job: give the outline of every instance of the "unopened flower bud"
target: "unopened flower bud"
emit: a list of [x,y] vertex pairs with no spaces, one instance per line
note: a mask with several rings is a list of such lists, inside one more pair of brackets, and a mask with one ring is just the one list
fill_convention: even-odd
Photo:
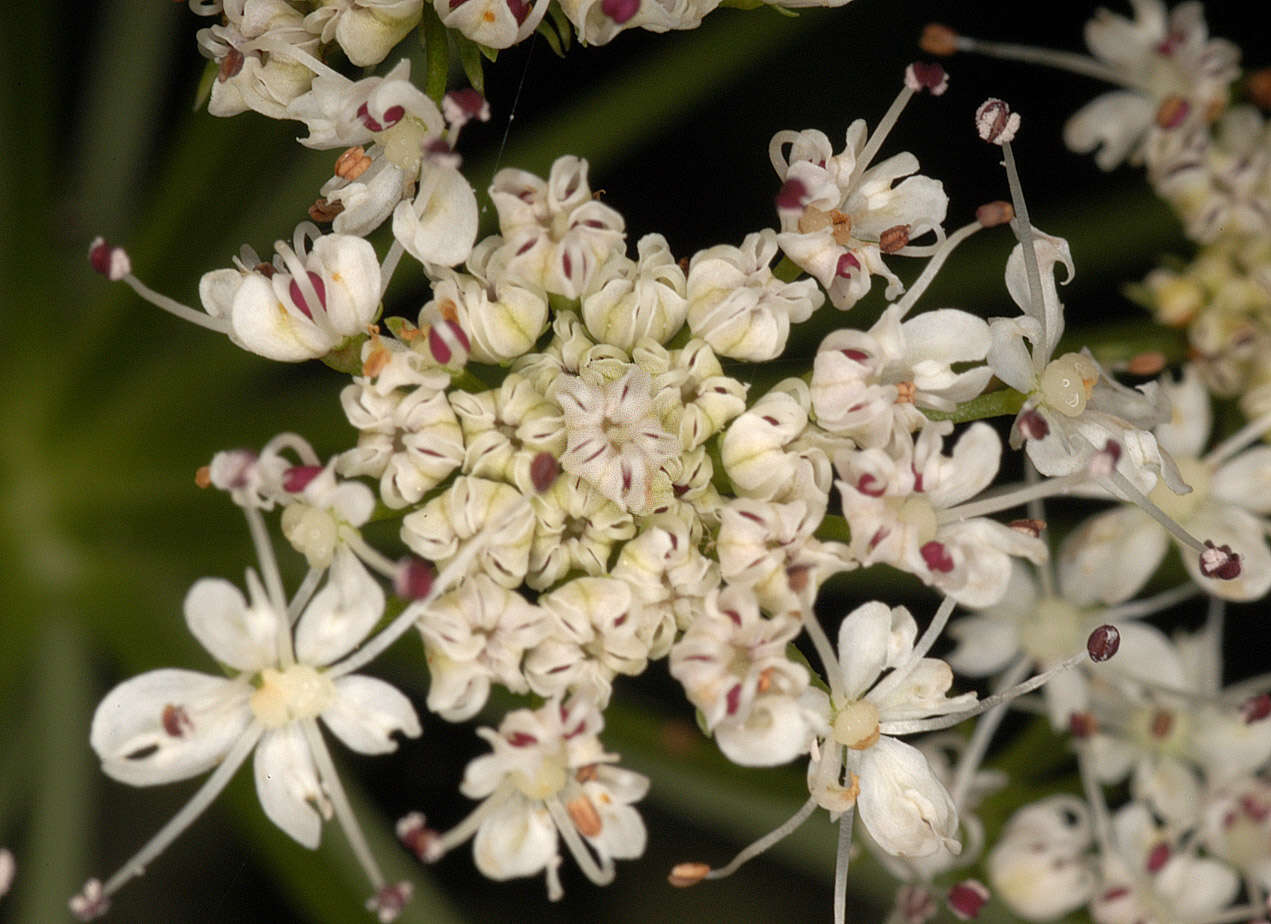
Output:
[[1006,144],[1013,140],[1020,126],[1020,118],[1018,114],[1011,111],[1009,105],[1001,99],[989,98],[976,110],[975,119],[977,131],[981,139],[987,142],[1000,145]]
[[919,46],[926,53],[939,56],[950,56],[957,50],[958,33],[947,25],[936,23],[930,23],[925,26],[919,40]]
[[980,205],[976,211],[976,220],[983,228],[990,228],[1009,223],[1015,216],[1014,207],[1008,202],[999,200]]
[[1240,555],[1231,550],[1230,546],[1225,544],[1216,546],[1211,540],[1205,540],[1205,548],[1200,554],[1200,570],[1203,576],[1223,580],[1233,580],[1241,574]]
[[435,576],[435,572],[431,564],[421,558],[408,556],[398,561],[398,570],[394,577],[394,592],[398,597],[408,600],[418,600],[427,597],[431,590]]
[[1103,625],[1090,632],[1087,643],[1087,652],[1093,662],[1100,663],[1106,661],[1113,657],[1118,651],[1120,642],[1120,632],[1114,625]]
[[904,77],[904,81],[907,88],[914,92],[919,92],[923,89],[927,90],[934,96],[942,95],[947,89],[949,81],[947,73],[941,65],[931,62],[914,62],[907,66]]
[[711,869],[707,864],[699,862],[686,862],[675,865],[669,875],[668,880],[671,885],[682,888],[694,885],[701,881],[710,873]]
[[951,887],[947,896],[948,906],[955,916],[962,920],[969,920],[977,917],[983,905],[987,903],[990,897],[990,892],[984,884],[975,879],[967,879]]
[[125,251],[120,247],[110,245],[105,239],[99,236],[91,242],[89,250],[89,259],[93,269],[100,274],[105,276],[111,281],[118,281],[131,273],[131,266],[130,259]]

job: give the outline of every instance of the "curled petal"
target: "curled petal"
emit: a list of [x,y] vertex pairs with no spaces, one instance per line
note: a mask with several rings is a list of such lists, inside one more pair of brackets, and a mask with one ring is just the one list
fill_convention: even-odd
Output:
[[316,772],[310,751],[298,723],[293,722],[264,734],[257,747],[254,762],[254,774],[258,796],[267,817],[300,844],[310,849],[316,849],[320,840],[322,818],[330,816],[331,810]]
[[329,706],[321,713],[321,717],[335,735],[352,750],[368,754],[388,753],[397,749],[397,743],[391,736],[397,731],[408,737],[418,737],[422,731],[414,708],[408,699],[394,687],[384,681],[360,675],[349,675],[334,680],[335,697]]

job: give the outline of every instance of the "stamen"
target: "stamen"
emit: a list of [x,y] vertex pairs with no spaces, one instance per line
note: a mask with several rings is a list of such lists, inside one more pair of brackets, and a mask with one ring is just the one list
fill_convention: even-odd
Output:
[[905,84],[868,139],[857,160],[848,183],[849,187],[855,185],[862,174],[867,169],[909,101],[916,91]]
[[870,692],[870,699],[875,702],[880,702],[886,699],[888,695],[906,680],[912,671],[931,649],[945,626],[955,606],[955,601],[950,597],[945,596],[930,623],[904,662],[896,666],[894,670],[876,684]]
[[[1188,532],[1178,523],[1141,492],[1123,475],[1114,468],[1105,478],[1101,478],[1106,487],[1113,485],[1132,502],[1155,520],[1182,544],[1203,555],[1207,550],[1207,546]],[[1217,561],[1221,554],[1211,556],[1211,561]],[[1214,548],[1210,542],[1208,549]]]
[[607,856],[602,858],[602,863],[598,865],[583,841],[570,816],[555,795],[544,801],[544,805],[575,860],[584,873],[593,884],[603,886],[610,884],[615,878],[615,867],[611,858]]
[[709,865],[699,862],[691,861],[678,864],[674,867],[668,876],[668,881],[673,887],[685,888],[694,885],[703,880],[711,871]]
[[855,813],[854,806],[839,817],[834,890],[834,924],[846,924],[846,888],[851,855],[851,845]]
[[[994,734],[1007,714],[1007,703],[1003,702],[988,712],[977,722],[970,739],[960,756],[954,780],[949,792],[955,806],[960,810],[964,807],[966,797],[975,774],[988,750]],[[1026,676],[1029,668],[1028,657],[1019,657],[1008,669],[996,685],[995,693],[999,693],[1014,686]]]
[[254,720],[238,738],[212,773],[189,801],[129,860],[101,887],[100,896],[104,901],[130,880],[143,874],[147,866],[158,856],[214,801],[255,747],[264,727]]
[[977,220],[960,228],[952,233],[938,246],[921,273],[903,297],[897,303],[898,320],[902,320],[926,290],[952,251],[966,239],[986,226]]
[[356,858],[374,889],[380,891],[386,882],[372,854],[346,795],[324,740],[314,718],[300,719],[300,727],[313,757],[321,785],[329,798],[336,817]]
[[[1087,76],[1117,85],[1140,88],[1138,84],[1129,81],[1119,72],[1088,56],[1025,45],[980,40],[954,33],[953,37],[954,47],[959,51],[977,53],[992,57],[1048,66]],[[939,36],[933,31],[933,41],[938,37],[947,40],[947,36]]]
[[287,613],[287,625],[293,625],[307,605],[316,589],[321,578],[326,573],[325,569],[310,568],[288,606]]
[[950,888],[947,895],[948,906],[955,916],[962,920],[968,920],[976,918],[982,908],[990,899],[990,892],[980,881],[972,879],[967,879]]
[[1251,421],[1213,448],[1201,461],[1213,470],[1271,430],[1271,414],[1265,414]]
[[111,281],[123,281],[141,297],[154,306],[186,321],[221,334],[228,334],[231,328],[227,320],[216,318],[174,300],[151,289],[132,274],[130,259],[123,248],[110,245],[101,237],[96,237],[90,245],[89,258],[94,270],[105,276]]
[[453,828],[441,835],[434,835],[429,844],[426,855],[420,859],[427,863],[436,862],[452,849],[472,838],[486,817],[502,808],[514,789],[511,783],[505,781],[489,796]]
[[[277,563],[264,520],[259,510],[253,507],[243,507],[244,513],[262,572],[269,604],[278,615],[282,616],[289,611]],[[277,647],[279,663],[282,668],[290,667],[295,663],[292,649],[290,623],[286,618],[279,618],[277,628]],[[249,580],[254,575],[249,570]]]
[[1000,490],[981,499],[941,510],[937,512],[937,524],[943,524],[991,514],[1023,505],[1035,499],[1067,493],[1069,489],[1088,480],[1089,476],[1083,470],[1069,475],[1052,478],[1032,484]]
[[824,675],[830,687],[832,702],[842,702],[845,698],[845,691],[842,685],[842,669],[837,658],[834,648],[810,605],[805,605],[802,614],[802,622],[822,664]]
[[390,924],[397,918],[413,896],[413,885],[407,881],[402,881],[394,884],[382,886],[375,895],[368,899],[365,904],[366,909],[374,913],[381,924]]
[[710,870],[703,878],[713,880],[721,879],[731,875],[745,863],[764,852],[800,827],[817,808],[816,799],[810,797],[795,814],[782,824],[741,850],[730,863],[723,867]]

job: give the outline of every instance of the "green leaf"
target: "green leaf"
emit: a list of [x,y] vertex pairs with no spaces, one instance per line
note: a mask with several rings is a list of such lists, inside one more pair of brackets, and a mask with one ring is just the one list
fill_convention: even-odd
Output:
[[466,77],[471,87],[484,96],[484,79],[482,55],[479,46],[474,42],[458,33],[453,33],[452,38],[458,51],[461,64]]
[[449,31],[441,22],[431,4],[423,4],[423,14],[419,27],[419,38],[425,54],[426,75],[423,88],[425,93],[436,102],[440,102],[445,93],[450,63],[450,38]]

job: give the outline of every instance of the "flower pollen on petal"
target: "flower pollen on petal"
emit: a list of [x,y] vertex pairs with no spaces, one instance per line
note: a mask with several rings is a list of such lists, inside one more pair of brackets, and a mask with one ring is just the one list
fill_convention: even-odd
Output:
[[1200,553],[1200,570],[1203,576],[1223,580],[1233,580],[1241,574],[1240,555],[1232,551],[1230,547],[1225,544],[1216,546],[1211,540],[1205,540],[1205,548]]
[[601,7],[603,13],[616,23],[621,24],[626,23],[639,11],[641,0],[602,0]]
[[1145,863],[1146,870],[1151,873],[1159,872],[1165,865],[1171,857],[1172,853],[1169,843],[1164,842],[1156,844],[1148,853]]
[[976,918],[982,908],[990,900],[990,892],[980,881],[972,879],[967,879],[952,886],[947,894],[948,905],[953,914],[961,920],[970,920]]
[[957,48],[958,33],[947,25],[936,23],[929,23],[924,27],[919,42],[920,48],[926,53],[939,56],[948,56],[954,54]]
[[949,573],[954,569],[955,565],[952,557],[943,543],[933,540],[924,544],[919,551],[924,561],[930,570],[942,573]]
[[1093,662],[1100,663],[1108,660],[1116,654],[1120,643],[1120,632],[1114,625],[1106,624],[1098,627],[1090,633],[1087,642],[1087,652]]
[[1266,719],[1271,713],[1271,694],[1264,693],[1245,700],[1240,707],[1243,719],[1247,725]]
[[318,476],[325,470],[321,465],[308,465],[306,466],[295,466],[286,470],[283,477],[282,485],[285,491],[295,494],[300,493]]
[[975,124],[980,138],[986,142],[1000,145],[1008,143],[1014,139],[1020,124],[1020,116],[1012,112],[1006,102],[997,98],[990,98],[978,107],[975,116]]
[[165,733],[174,738],[183,738],[194,730],[194,725],[187,712],[182,706],[167,703],[162,710],[161,723]]
[[[784,210],[797,211],[803,207],[803,200],[807,193],[807,189],[804,183],[796,178],[786,179],[775,198],[777,210]],[[803,230],[801,218],[799,230]],[[820,211],[821,216],[827,214]]]
[[[294,305],[307,317],[311,320],[313,316],[311,306],[308,305],[298,281],[293,279],[289,284],[288,293]],[[325,309],[326,305],[325,287],[321,277],[313,271],[308,271],[307,275],[312,285],[320,306]]]

